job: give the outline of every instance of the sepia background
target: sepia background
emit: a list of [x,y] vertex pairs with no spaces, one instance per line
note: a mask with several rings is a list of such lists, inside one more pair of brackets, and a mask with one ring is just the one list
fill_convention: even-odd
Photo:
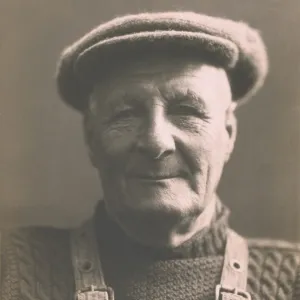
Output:
[[226,168],[219,190],[220,197],[232,209],[231,224],[236,230],[249,236],[266,236],[294,240],[300,240],[300,85],[300,0],[250,0],[187,0],[145,1],[131,0],[0,0],[0,193],[0,227],[39,224],[63,227],[75,225],[91,214],[95,204],[101,197],[101,189],[98,183],[96,172],[90,167],[83,141],[80,115],[63,104],[57,96],[54,77],[56,60],[64,47],[101,22],[118,15],[146,11],[175,10],[191,10],[238,20],[244,20],[260,30],[268,48],[270,57],[270,74],[263,89],[249,104],[238,111],[239,127],[238,139],[232,160]]

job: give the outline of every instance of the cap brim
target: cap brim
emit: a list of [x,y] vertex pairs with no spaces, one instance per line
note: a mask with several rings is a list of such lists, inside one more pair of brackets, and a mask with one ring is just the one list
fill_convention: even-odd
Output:
[[[151,56],[162,57],[166,59],[176,56],[186,57],[188,59],[198,59],[204,62],[213,64],[226,69],[230,69],[234,67],[238,59],[238,49],[234,43],[226,39],[203,33],[198,33],[171,31],[157,31],[153,32],[145,32],[126,35],[105,40],[97,43],[80,53],[74,63],[73,70],[77,84],[81,85],[81,89],[87,90],[107,72],[117,67],[121,67],[121,62],[125,63],[133,60],[146,59]],[[75,102],[73,97],[71,105],[76,108],[84,106]]]

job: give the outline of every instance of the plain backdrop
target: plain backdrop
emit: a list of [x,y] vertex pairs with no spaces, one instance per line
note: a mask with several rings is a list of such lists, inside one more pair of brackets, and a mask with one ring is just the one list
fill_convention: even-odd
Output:
[[95,204],[101,197],[101,189],[95,171],[90,167],[82,137],[81,116],[62,103],[57,96],[54,77],[57,58],[63,48],[100,23],[118,15],[147,11],[174,10],[190,10],[245,21],[260,30],[268,48],[270,60],[270,74],[263,89],[248,105],[241,108],[238,113],[239,125],[238,139],[232,160],[226,168],[219,190],[220,196],[232,212],[231,223],[236,230],[249,236],[265,236],[300,241],[300,142],[300,87],[300,32],[300,0],[250,0],[180,0],[173,1],[103,0],[0,0],[0,188],[0,227],[38,224],[68,227],[76,225],[91,214]]

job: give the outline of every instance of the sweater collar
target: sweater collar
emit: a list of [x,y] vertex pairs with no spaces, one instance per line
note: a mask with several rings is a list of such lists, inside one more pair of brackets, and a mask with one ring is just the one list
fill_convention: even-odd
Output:
[[208,256],[220,255],[224,252],[226,241],[226,234],[228,226],[229,209],[217,198],[216,207],[216,212],[214,218],[209,227],[203,229],[199,232],[195,234],[192,238],[176,248],[165,248],[159,249],[143,246],[130,239],[120,228],[115,222],[111,220],[106,212],[104,202],[100,201],[96,209],[94,217],[95,221],[96,231],[101,249],[111,253],[118,252],[121,248],[123,254],[142,256],[156,260],[181,259],[194,258]]

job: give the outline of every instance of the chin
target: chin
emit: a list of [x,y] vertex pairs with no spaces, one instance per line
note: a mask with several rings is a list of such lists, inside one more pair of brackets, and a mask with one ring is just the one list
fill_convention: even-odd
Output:
[[[107,209],[110,216],[129,237],[139,243],[147,246],[160,247],[173,247],[178,245],[178,235],[183,235],[189,232],[204,208],[200,203],[194,199],[187,201],[176,199],[166,201],[166,196],[164,200],[160,199],[144,199],[143,203],[140,200],[137,204],[137,199],[124,199],[123,197],[124,202],[116,207],[112,205],[112,202],[107,203]],[[135,202],[135,206],[131,204]]]
[[119,203],[120,207],[131,210],[138,213],[156,216],[163,218],[168,216],[171,218],[176,217],[180,218],[201,213],[205,205],[203,195],[195,192],[191,187],[189,182],[181,178],[177,178],[169,180],[163,180],[158,182],[128,181],[123,185],[122,194],[117,198],[122,199],[122,203]]

